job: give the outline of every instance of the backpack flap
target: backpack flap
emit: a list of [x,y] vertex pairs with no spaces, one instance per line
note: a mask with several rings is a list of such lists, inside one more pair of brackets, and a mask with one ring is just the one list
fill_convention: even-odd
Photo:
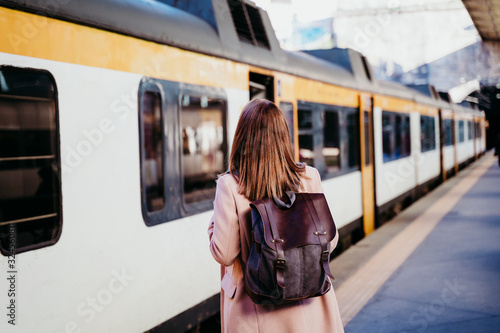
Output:
[[[289,209],[278,208],[271,199],[263,199],[252,202],[251,206],[258,210],[263,222],[265,241],[270,248],[275,248],[275,241],[273,235],[271,223],[271,214],[272,220],[276,226],[278,238],[284,240],[283,245],[283,250],[285,251],[291,248],[309,244],[320,244],[320,239],[327,243],[331,242],[335,236],[337,231],[325,197],[322,193],[296,193],[296,198],[294,203]],[[315,209],[318,218],[314,218],[313,213]]]
[[249,295],[257,303],[255,295],[259,295],[260,299],[274,299],[285,302],[322,295],[330,289],[330,282],[326,279],[326,275],[332,277],[329,267],[329,244],[335,236],[337,231],[325,197],[320,193],[297,193],[289,196],[289,203],[275,202],[270,199],[261,199],[251,203],[254,239],[246,271],[245,281]]

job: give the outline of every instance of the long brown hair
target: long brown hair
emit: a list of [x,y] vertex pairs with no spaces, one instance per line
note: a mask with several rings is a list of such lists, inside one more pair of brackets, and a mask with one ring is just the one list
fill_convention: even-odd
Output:
[[238,191],[251,201],[263,198],[281,198],[286,190],[298,191],[300,186],[300,178],[305,169],[304,165],[295,163],[292,152],[292,147],[287,123],[281,111],[273,102],[262,99],[254,99],[245,105],[239,119],[232,146],[229,163],[229,171],[238,182]]

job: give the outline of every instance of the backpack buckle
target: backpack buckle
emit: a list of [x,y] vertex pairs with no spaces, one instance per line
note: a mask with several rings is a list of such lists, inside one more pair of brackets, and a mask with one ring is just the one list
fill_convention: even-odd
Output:
[[327,261],[329,260],[329,256],[330,254],[328,250],[326,250],[322,252],[321,259],[323,261]]
[[286,260],[283,258],[277,258],[276,263],[276,268],[283,269],[285,268],[286,264]]

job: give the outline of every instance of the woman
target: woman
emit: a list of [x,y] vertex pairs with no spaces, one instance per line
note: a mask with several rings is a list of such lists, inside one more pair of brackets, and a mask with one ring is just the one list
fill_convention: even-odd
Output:
[[[251,229],[252,223],[249,203],[260,198],[268,197],[279,198],[288,190],[316,193],[323,192],[319,174],[316,169],[293,162],[291,142],[286,121],[282,113],[274,103],[266,100],[252,100],[244,107],[237,126],[229,161],[229,171],[218,179],[214,210],[208,231],[210,242],[210,249],[215,260],[221,264],[221,323],[223,332],[344,332],[333,288],[325,295],[282,305],[256,305],[245,292],[242,264],[247,261],[251,245]],[[332,242],[330,249],[334,249],[338,240],[338,233]]]

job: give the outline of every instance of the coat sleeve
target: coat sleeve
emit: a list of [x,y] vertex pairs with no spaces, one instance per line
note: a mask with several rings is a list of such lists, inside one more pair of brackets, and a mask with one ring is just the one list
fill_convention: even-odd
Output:
[[232,192],[227,181],[229,176],[219,178],[217,184],[216,195],[214,203],[214,212],[209,225],[208,232],[210,243],[210,250],[215,260],[222,265],[229,266],[233,264],[240,252],[240,243],[238,218],[235,200]]
[[316,193],[324,193],[324,189],[322,185],[321,178],[318,170],[316,169],[314,169],[315,173],[315,186],[317,189]]

